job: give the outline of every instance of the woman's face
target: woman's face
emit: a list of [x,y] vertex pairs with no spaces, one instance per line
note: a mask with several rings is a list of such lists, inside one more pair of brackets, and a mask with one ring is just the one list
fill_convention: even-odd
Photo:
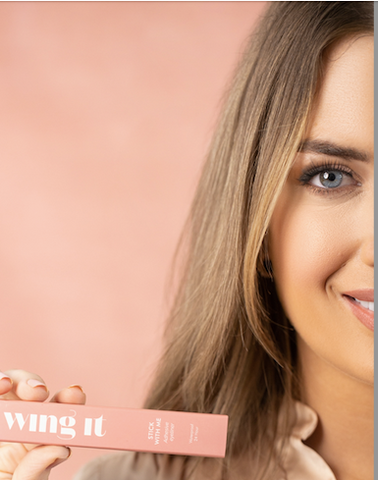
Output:
[[301,150],[298,154],[274,213],[270,227],[270,253],[277,290],[285,312],[296,330],[300,355],[311,355],[316,361],[365,383],[373,383],[373,333],[374,325],[373,272],[374,263],[373,232],[373,36],[342,40],[331,48],[327,56],[324,79]]

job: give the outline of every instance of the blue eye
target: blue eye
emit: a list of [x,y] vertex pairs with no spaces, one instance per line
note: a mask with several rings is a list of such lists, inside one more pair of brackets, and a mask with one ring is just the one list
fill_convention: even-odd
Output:
[[353,171],[344,165],[312,165],[311,167],[302,172],[302,174],[299,180],[303,185],[311,186],[321,190],[329,190],[336,189],[351,185],[358,183],[354,178]]
[[315,186],[323,188],[336,188],[342,185],[343,181],[345,183],[345,177],[348,178],[345,174],[339,171],[335,170],[326,170],[321,173],[314,176],[309,183]]

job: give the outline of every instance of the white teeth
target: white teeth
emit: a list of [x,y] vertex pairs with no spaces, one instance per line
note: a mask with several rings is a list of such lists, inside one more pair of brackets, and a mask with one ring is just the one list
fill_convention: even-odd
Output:
[[359,299],[354,298],[355,302],[359,304],[365,308],[374,312],[374,302],[370,302],[358,300]]

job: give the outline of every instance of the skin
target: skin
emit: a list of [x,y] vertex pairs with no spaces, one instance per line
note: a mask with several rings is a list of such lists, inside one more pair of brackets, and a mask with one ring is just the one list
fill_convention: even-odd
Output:
[[[373,412],[374,334],[351,311],[343,293],[351,290],[373,288],[373,147],[373,38],[367,35],[343,40],[331,47],[326,58],[325,73],[303,142],[322,141],[363,153],[364,161],[305,150],[298,153],[271,221],[269,254],[272,262],[276,287],[285,312],[296,330],[302,387],[302,400],[315,410],[319,417],[318,427],[307,443],[319,453],[331,467],[338,480],[373,479]],[[343,172],[343,181],[338,188],[325,188],[317,172],[306,184],[298,180],[311,165],[324,165],[324,161],[348,169],[349,175]]]
[[[311,163],[320,164],[330,160],[327,156],[305,151],[299,152],[271,222],[269,253],[272,261],[275,281],[281,302],[297,333],[303,400],[319,414],[319,425],[307,443],[319,453],[331,467],[338,480],[373,480],[373,332],[360,323],[347,306],[341,292],[373,286],[373,41],[370,36],[357,39],[345,40],[330,49],[323,83],[304,141],[320,140],[362,152],[368,161],[362,162],[354,159],[332,158],[332,162],[352,170],[353,176],[345,175],[342,186],[327,195],[317,184],[319,179],[314,177],[307,186],[298,180]],[[52,466],[63,462],[70,454],[66,447],[0,444],[0,480],[47,480]],[[8,378],[0,379],[0,399],[45,401],[50,394],[39,376],[20,370],[7,371]],[[83,404],[86,397],[79,386],[72,386],[57,393],[51,401]],[[41,383],[30,386],[27,382],[31,379]]]
[[[66,460],[70,455],[70,451],[67,447],[53,446],[39,446],[27,444],[20,444],[0,443],[0,480],[47,480],[52,468]],[[0,380],[0,398],[6,400],[45,401],[49,396],[48,390],[42,378],[37,375],[21,370],[10,370],[1,373],[7,375]],[[85,395],[80,386],[74,385],[71,387],[61,390],[52,397],[51,401],[60,403],[85,404]],[[32,386],[27,383],[32,380]]]

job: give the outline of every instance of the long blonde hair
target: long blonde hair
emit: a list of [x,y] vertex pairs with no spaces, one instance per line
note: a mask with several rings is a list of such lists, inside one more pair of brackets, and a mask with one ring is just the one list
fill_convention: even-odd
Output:
[[228,457],[242,453],[247,449],[255,449],[257,458],[267,447],[272,451],[276,435],[279,409],[287,409],[286,432],[290,429],[292,418],[289,414],[291,399],[296,396],[296,357],[295,334],[280,305],[265,257],[266,236],[273,211],[296,154],[300,148],[310,111],[321,79],[324,53],[327,47],[342,37],[373,31],[373,2],[306,2],[276,2],[271,5],[257,31],[252,35],[231,87],[207,158],[181,242],[181,259],[185,259],[180,282],[167,327],[166,348],[146,403],[147,408],[228,414],[229,421]]

